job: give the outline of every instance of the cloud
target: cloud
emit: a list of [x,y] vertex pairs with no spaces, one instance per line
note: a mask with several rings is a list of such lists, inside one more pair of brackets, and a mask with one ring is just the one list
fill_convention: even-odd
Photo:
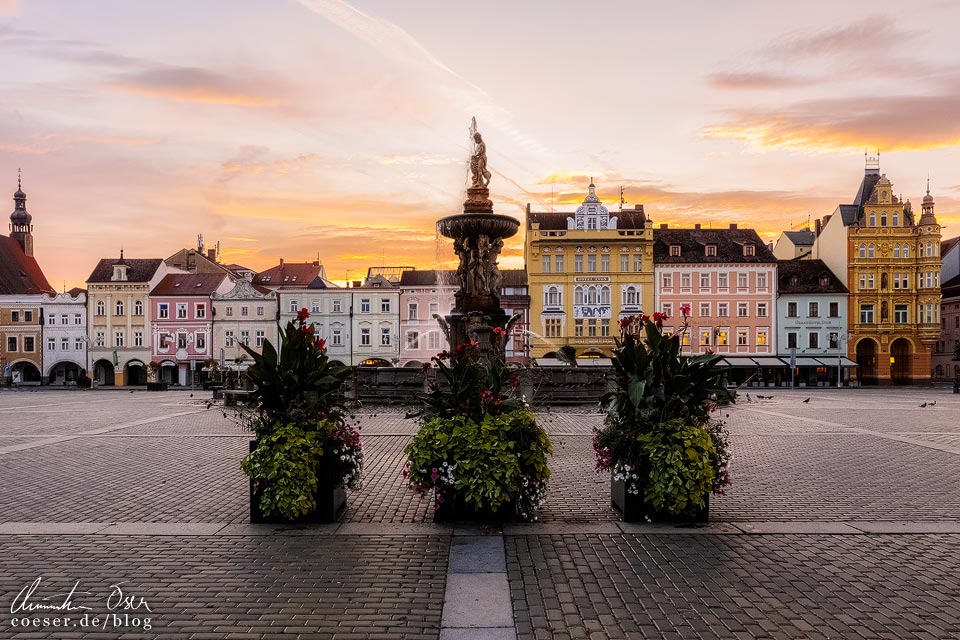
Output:
[[708,76],[709,84],[715,88],[725,90],[772,90],[805,86],[813,84],[819,81],[817,78],[805,77],[786,74],[782,75],[770,72],[755,72],[733,73],[720,72]]
[[321,159],[316,153],[300,154],[294,157],[268,160],[269,149],[261,146],[246,146],[241,148],[235,156],[225,161],[221,164],[225,180],[230,180],[239,175],[250,176],[258,176],[265,173],[269,174],[282,175],[301,173]]
[[745,142],[757,150],[786,149],[825,152],[860,150],[866,147],[878,147],[886,151],[911,151],[960,146],[960,120],[955,115],[960,112],[960,76],[952,91],[937,95],[915,96],[880,96],[869,99],[855,97],[802,102],[775,110],[731,110],[729,122],[707,127],[703,134],[709,139],[724,139]]
[[278,96],[278,87],[259,86],[255,88],[249,76],[241,79],[205,69],[190,67],[155,67],[141,71],[121,75],[107,85],[110,89],[135,95],[158,98],[179,102],[226,105],[246,107],[275,107],[284,103]]
[[387,165],[399,164],[404,165],[449,165],[461,163],[462,159],[455,159],[447,155],[442,154],[438,154],[416,153],[418,154],[392,154],[380,156],[378,160],[380,164]]
[[838,55],[852,55],[858,57],[872,54],[877,51],[888,52],[891,47],[917,37],[919,33],[900,29],[897,25],[897,21],[891,16],[876,15],[867,17],[847,25],[814,31],[793,31],[758,49],[757,54],[763,58],[790,60],[811,57],[830,57]]
[[0,16],[16,16],[20,15],[20,0],[0,0]]

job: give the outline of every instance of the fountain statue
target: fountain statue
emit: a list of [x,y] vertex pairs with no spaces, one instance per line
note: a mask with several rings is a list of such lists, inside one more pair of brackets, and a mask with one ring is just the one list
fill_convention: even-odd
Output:
[[491,173],[487,168],[486,146],[473,118],[469,134],[474,147],[469,163],[471,179],[462,213],[443,218],[437,222],[438,233],[454,240],[454,249],[459,258],[459,265],[456,272],[459,288],[455,295],[455,307],[447,318],[445,331],[452,347],[476,338],[483,352],[492,349],[491,334],[494,328],[505,328],[509,319],[500,307],[499,296],[501,277],[497,264],[498,257],[503,245],[503,240],[516,234],[520,223],[513,217],[493,214],[493,205],[489,197],[489,185]]

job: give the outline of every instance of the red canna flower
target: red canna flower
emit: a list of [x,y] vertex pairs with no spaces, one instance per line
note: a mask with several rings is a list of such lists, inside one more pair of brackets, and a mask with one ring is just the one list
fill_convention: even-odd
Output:
[[325,339],[319,338],[317,338],[315,342],[317,349],[321,350],[321,351],[325,350]]
[[506,332],[503,328],[499,327],[495,327],[492,331],[494,335],[495,335],[499,337],[505,336]]
[[297,314],[297,320],[301,320],[301,321],[306,319],[311,316],[310,315],[307,309],[304,306]]
[[680,306],[680,308],[681,314],[685,317],[689,315],[691,310],[691,308],[689,304],[684,304]]

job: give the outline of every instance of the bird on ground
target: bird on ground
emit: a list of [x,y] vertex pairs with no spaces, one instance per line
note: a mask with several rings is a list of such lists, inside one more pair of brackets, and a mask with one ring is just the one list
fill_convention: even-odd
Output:
[[930,406],[935,406],[937,401],[932,401],[930,404]]
[[195,394],[191,393],[190,392],[189,397],[193,398],[191,397],[194,397],[194,395]]
[[920,408],[922,408],[927,407],[927,403],[925,402],[920,405],[919,404]]
[[809,403],[811,399],[809,397],[805,399],[801,402],[808,403]]
[[749,393],[745,394],[745,395],[748,402],[752,402],[752,401],[751,397]]
[[134,390],[130,390],[129,394],[130,392],[131,394],[134,393]]

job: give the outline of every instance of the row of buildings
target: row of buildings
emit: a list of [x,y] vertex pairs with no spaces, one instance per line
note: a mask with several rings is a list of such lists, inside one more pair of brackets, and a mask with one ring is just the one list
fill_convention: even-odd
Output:
[[[960,376],[955,354],[960,334],[960,252],[956,239],[942,243],[929,187],[917,217],[910,202],[898,197],[874,158],[868,160],[863,180],[851,204],[842,204],[808,230],[785,232],[770,246],[752,229],[654,226],[641,205],[612,212],[599,200],[592,182],[583,203],[572,213],[526,211],[525,270],[503,270],[501,305],[518,319],[507,341],[507,358],[521,364],[560,365],[561,346],[573,346],[580,366],[607,363],[622,317],[661,310],[671,317],[666,329],[681,330],[684,353],[721,353],[732,381],[815,385],[909,383]],[[164,259],[102,258],[86,280],[86,289],[54,292],[33,256],[33,224],[19,183],[8,236],[0,236],[0,370],[5,381],[27,384],[72,384],[84,370],[100,385],[138,385],[155,380],[182,385],[200,383],[216,369],[243,370],[248,362],[241,343],[258,350],[266,340],[276,343],[278,328],[306,307],[333,360],[356,366],[420,366],[448,345],[438,320],[454,307],[455,273],[402,267],[370,267],[366,279],[341,287],[327,279],[321,262],[280,263],[262,272],[219,261],[218,248],[204,248],[203,240]]]

